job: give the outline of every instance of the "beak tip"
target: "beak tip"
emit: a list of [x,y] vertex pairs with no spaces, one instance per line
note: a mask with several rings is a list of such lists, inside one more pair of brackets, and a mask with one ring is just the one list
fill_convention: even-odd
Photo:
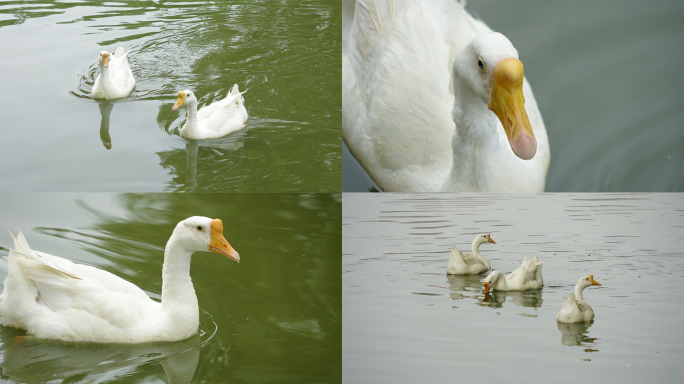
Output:
[[516,156],[523,160],[530,160],[534,157],[536,153],[536,149],[537,145],[535,140],[531,140],[533,141],[524,145],[516,146],[513,150]]

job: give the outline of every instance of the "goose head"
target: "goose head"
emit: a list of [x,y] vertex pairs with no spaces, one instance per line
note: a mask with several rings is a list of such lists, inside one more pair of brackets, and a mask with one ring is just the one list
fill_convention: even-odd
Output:
[[181,106],[185,104],[197,103],[197,100],[193,92],[189,90],[186,90],[178,92],[178,99],[177,101],[172,108],[174,111],[180,107]]
[[185,249],[192,252],[201,251],[205,251],[214,252],[227,257],[237,262],[241,261],[239,255],[226,240],[223,235],[223,225],[221,219],[212,219],[205,217],[195,216],[184,220],[179,223],[174,230],[173,235],[177,242]]
[[597,282],[593,279],[593,275],[588,275],[590,276],[586,276],[579,279],[576,285],[580,290],[582,290],[587,287],[594,285],[602,286],[601,285],[601,284]]
[[109,67],[110,55],[107,51],[101,51],[99,55],[99,63],[100,67],[108,68]]
[[496,283],[499,279],[503,277],[503,273],[501,271],[497,270],[495,271],[494,271],[488,275],[483,283],[484,289],[484,293],[487,294]]
[[454,77],[459,77],[498,118],[504,127],[509,143],[515,155],[524,160],[532,159],[536,152],[537,143],[526,112],[524,106],[523,86],[524,70],[517,51],[506,37],[499,33],[490,33],[477,36],[459,52],[453,66]]
[[492,238],[491,240],[490,234],[480,234],[475,238],[474,243],[479,246],[480,245],[486,243],[491,243],[496,244],[496,243]]

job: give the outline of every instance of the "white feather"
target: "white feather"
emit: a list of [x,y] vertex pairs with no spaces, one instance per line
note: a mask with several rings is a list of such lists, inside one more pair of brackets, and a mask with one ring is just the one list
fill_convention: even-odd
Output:
[[[502,126],[491,111],[477,112],[470,113],[470,118],[461,119],[462,129],[456,130],[456,117],[451,115],[460,103],[467,106],[478,100],[456,100],[454,91],[459,80],[454,78],[452,71],[456,57],[475,37],[492,32],[483,22],[476,20],[466,12],[461,3],[448,0],[423,1],[415,0],[378,1],[374,0],[359,0],[353,5],[347,5],[343,23],[342,81],[343,93],[343,112],[342,135],[352,153],[378,185],[385,191],[543,191],[550,155],[546,131],[529,84],[524,80],[525,107],[537,141],[537,155],[531,160],[521,160],[513,154]],[[495,55],[500,46],[493,44],[482,48]],[[462,132],[468,128],[477,133],[467,137]],[[479,75],[474,68],[472,75]]]
[[[209,245],[213,238],[226,239],[213,228],[211,219],[203,217],[191,217],[178,224],[167,244],[164,260],[162,299],[161,303],[152,300],[137,286],[109,272],[41,252],[31,250],[21,231],[14,240],[14,249],[10,250],[8,261],[8,272],[0,299],[0,317],[4,325],[24,329],[39,338],[74,341],[134,343],[154,341],[171,341],[184,339],[194,334],[199,324],[199,308],[189,274],[190,258],[194,251],[209,251]],[[239,261],[239,256],[231,249],[231,258]]]

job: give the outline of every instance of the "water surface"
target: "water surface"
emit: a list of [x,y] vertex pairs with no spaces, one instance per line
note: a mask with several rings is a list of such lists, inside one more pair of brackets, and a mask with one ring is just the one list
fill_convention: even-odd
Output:
[[[32,248],[106,270],[139,286],[154,299],[160,299],[164,247],[177,222],[195,214],[223,219],[225,239],[240,253],[241,263],[236,263],[215,253],[199,252],[194,254],[190,271],[200,308],[200,333],[184,341],[130,346],[55,342],[40,340],[21,341],[14,338],[24,332],[0,325],[0,378],[4,382],[174,383],[341,382],[341,274],[340,267],[341,195],[251,194],[159,194],[127,195],[91,194],[3,194],[0,200],[0,228],[5,230],[21,228]],[[6,256],[11,245],[10,236],[0,235],[0,255]]]
[[[343,194],[343,375],[345,383],[388,382],[502,382],[532,374],[535,382],[575,383],[588,377],[597,382],[646,382],[681,383],[684,347],[684,194],[540,194],[536,195],[456,194]],[[448,276],[445,271],[452,245],[469,252],[474,236],[488,232],[497,243],[481,245],[480,252],[495,268],[507,274],[519,266],[524,256],[538,256],[543,263],[544,288],[519,292],[497,292],[486,298],[481,287],[486,275]],[[583,296],[597,314],[592,325],[558,325],[554,318],[579,278],[591,274],[603,286],[586,288]]]
[[[0,5],[0,81],[7,96],[0,107],[0,191],[120,191],[335,192],[340,190],[341,155],[340,136],[341,5],[317,0],[300,2],[142,2],[46,1],[38,3],[11,1]],[[245,105],[250,116],[248,128],[219,140],[195,141],[182,139],[178,133],[185,119],[185,108],[171,111],[179,90],[192,89],[202,106],[225,97],[235,83],[244,91]],[[130,96],[112,103],[92,101],[89,94],[98,71],[96,63],[100,50],[114,51],[118,45],[132,51],[129,60],[138,84]]]

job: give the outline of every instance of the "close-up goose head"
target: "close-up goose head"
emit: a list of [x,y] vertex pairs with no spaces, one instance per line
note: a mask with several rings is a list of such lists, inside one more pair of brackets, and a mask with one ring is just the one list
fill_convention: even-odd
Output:
[[172,108],[173,111],[177,110],[180,106],[194,102],[195,102],[196,104],[197,100],[193,92],[189,90],[185,90],[183,91],[179,91],[178,94],[178,99],[177,101]]
[[107,51],[101,51],[99,55],[99,63],[101,63],[104,68],[108,68],[109,67],[110,55]]
[[499,33],[491,33],[481,35],[475,38],[461,50],[454,62],[453,72],[455,79],[460,79],[497,117],[503,126],[512,150],[518,157],[524,160],[532,159],[536,153],[537,143],[524,106],[525,102],[523,92],[524,68],[517,51],[506,37]]
[[190,251],[198,251],[213,252],[227,257],[239,263],[240,259],[238,252],[233,249],[223,235],[223,222],[219,219],[211,219],[207,217],[194,216],[180,222],[176,227],[174,231],[174,235],[185,248]]

